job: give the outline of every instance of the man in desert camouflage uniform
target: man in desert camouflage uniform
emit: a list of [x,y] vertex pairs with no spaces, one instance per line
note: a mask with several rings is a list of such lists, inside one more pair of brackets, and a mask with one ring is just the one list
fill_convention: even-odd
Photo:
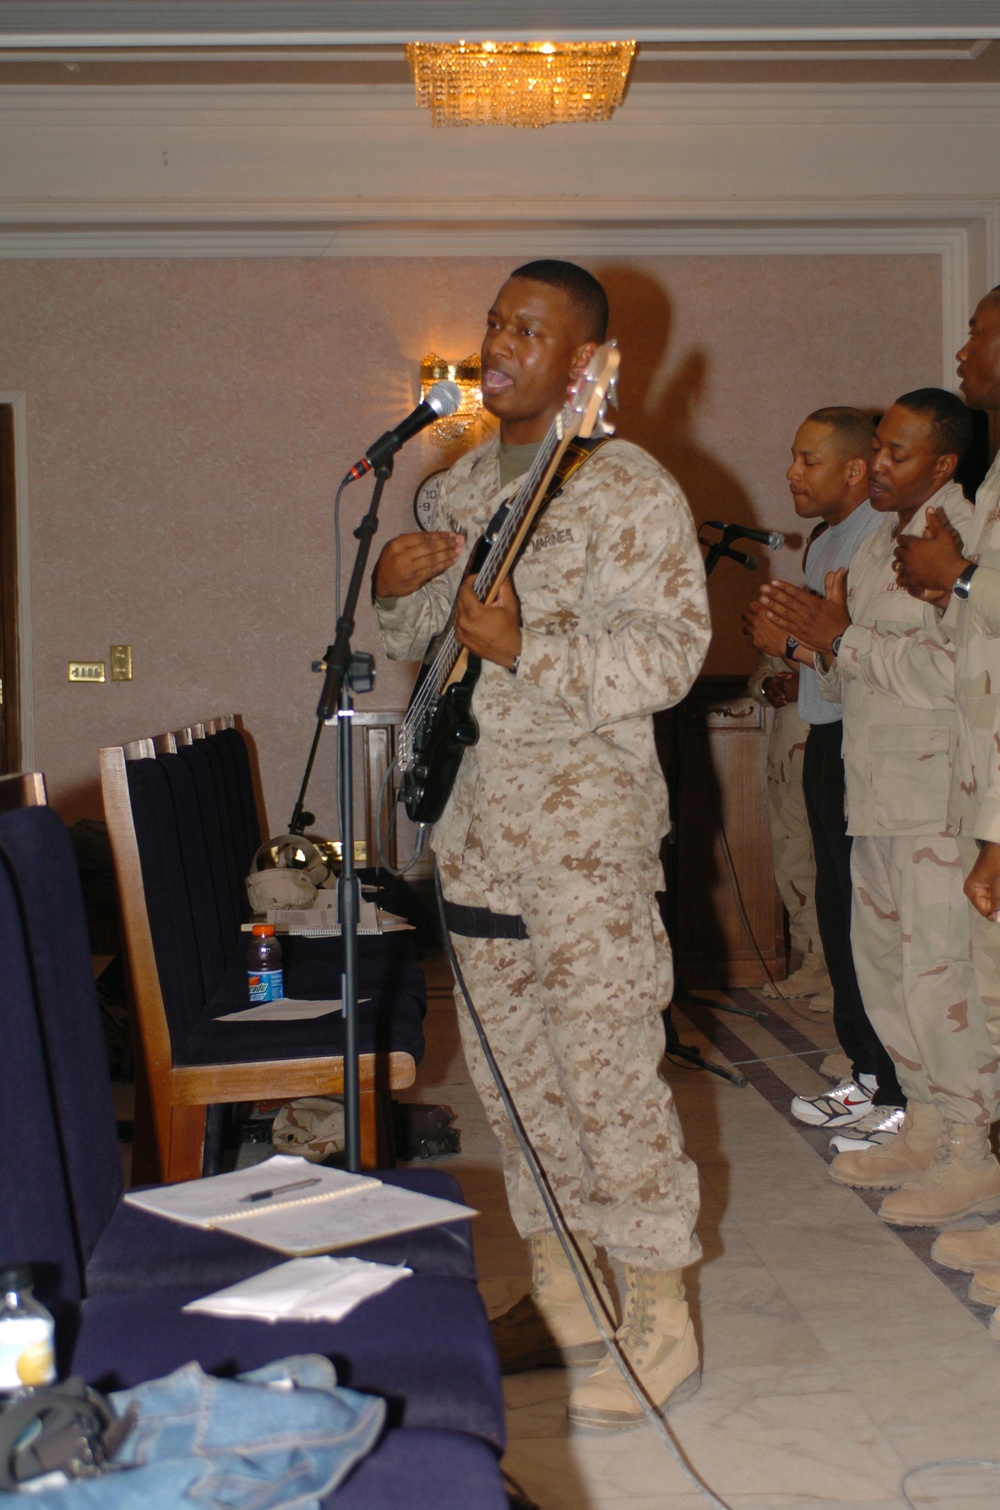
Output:
[[[604,334],[606,305],[600,284],[571,264],[540,261],[513,273],[489,313],[482,351],[484,403],[500,419],[500,436],[459,460],[442,484],[436,508],[439,531],[390,541],[376,567],[373,586],[388,654],[413,660],[446,622],[454,599],[456,638],[484,661],[473,702],[480,740],[466,754],[433,840],[458,959],[510,1091],[602,1296],[594,1244],[624,1263],[628,1292],[619,1336],[650,1399],[661,1407],[696,1388],[700,1366],[679,1272],[700,1254],[693,1230],[698,1205],[697,1172],[686,1155],[670,1091],[657,1072],[663,1049],[661,1014],[672,995],[671,957],[654,894],[663,885],[658,848],[668,825],[665,785],[654,747],[651,714],[684,698],[702,663],[710,635],[702,561],[686,499],[657,462],[633,445],[613,439],[595,452],[551,501],[494,605],[486,609],[463,578],[471,547],[524,471]],[[495,1324],[502,1359],[508,1368],[600,1358],[602,1346],[527,1174],[466,1014],[460,1009],[463,1041],[472,1076],[503,1148],[508,1197],[518,1230],[532,1242],[533,1293]],[[608,1357],[571,1396],[570,1415],[588,1424],[615,1428],[641,1419],[641,1411]]]
[[[843,703],[848,809],[854,891],[852,947],[867,1012],[896,1067],[908,1103],[899,1136],[838,1154],[830,1175],[841,1183],[888,1191],[879,1214],[895,1225],[934,1225],[924,1212],[928,1199],[955,1218],[976,1213],[991,1181],[1000,1192],[1000,1171],[986,1145],[997,1085],[997,1066],[970,960],[970,933],[958,844],[946,823],[955,734],[954,655],[933,608],[904,592],[894,572],[895,538],[922,532],[928,508],[939,511],[959,532],[968,532],[973,510],[951,478],[971,439],[971,421],[962,401],[938,388],[906,394],[887,410],[876,432],[869,478],[872,506],[893,515],[858,549],[847,574],[846,604],[842,577],[829,585],[826,608],[802,604],[803,637],[830,665],[823,678],[825,695]],[[970,1186],[964,1164],[936,1157],[944,1136],[985,1149],[983,1185]]]
[[[955,648],[958,749],[951,785],[949,819],[956,830],[970,908],[973,962],[979,993],[986,1005],[991,1042],[1000,1056],[1000,929],[994,919],[1000,911],[1000,456],[996,457],[977,493],[974,519],[963,543],[942,517],[930,516],[923,536],[911,536],[897,545],[897,567],[902,585],[942,610],[941,627]],[[980,301],[970,322],[969,338],[957,355],[961,390],[970,407],[1000,412],[1000,291],[997,287]],[[950,1267],[976,1271],[978,1298],[1000,1304],[1000,1224],[975,1232],[945,1233],[935,1241],[931,1256]],[[981,1188],[983,1212],[1000,1211],[1000,1185],[994,1179],[990,1156],[983,1151],[972,1161],[967,1176],[971,1189]],[[945,1147],[941,1155],[961,1167],[968,1160],[963,1149]],[[942,1223],[949,1219],[929,1197],[927,1214]],[[989,1114],[996,1117],[996,1101]]]

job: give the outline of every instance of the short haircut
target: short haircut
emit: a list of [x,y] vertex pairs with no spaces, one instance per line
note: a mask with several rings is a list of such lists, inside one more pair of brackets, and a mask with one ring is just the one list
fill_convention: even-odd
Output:
[[829,406],[816,410],[807,416],[807,420],[829,427],[834,433],[839,450],[845,458],[861,457],[867,462],[870,455],[874,428],[873,418],[863,411],[849,406]]
[[948,391],[933,387],[926,387],[904,394],[896,400],[897,404],[917,414],[931,419],[933,440],[939,455],[954,454],[961,460],[971,444],[973,437],[973,423],[970,412],[960,398]]
[[605,338],[609,316],[607,295],[602,285],[593,275],[574,263],[555,259],[539,259],[516,268],[509,276],[538,282],[563,291],[582,315],[587,328],[587,338],[602,343]]

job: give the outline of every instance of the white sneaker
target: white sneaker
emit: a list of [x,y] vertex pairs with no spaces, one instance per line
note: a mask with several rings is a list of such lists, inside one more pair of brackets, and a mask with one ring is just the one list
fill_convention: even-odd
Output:
[[867,1148],[885,1144],[899,1133],[905,1114],[904,1107],[874,1106],[859,1121],[845,1127],[831,1138],[830,1145],[835,1152],[860,1152]]
[[792,1100],[790,1108],[793,1118],[810,1125],[837,1128],[858,1122],[871,1109],[873,1096],[876,1089],[876,1081],[874,1075],[862,1074],[859,1078],[860,1083],[850,1079],[843,1081],[830,1092],[814,1098],[795,1096]]

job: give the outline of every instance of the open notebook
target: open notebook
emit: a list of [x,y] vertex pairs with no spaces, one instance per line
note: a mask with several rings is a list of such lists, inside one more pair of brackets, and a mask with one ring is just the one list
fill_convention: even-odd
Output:
[[204,1179],[127,1193],[124,1199],[134,1206],[198,1228],[223,1230],[294,1257],[322,1253],[422,1227],[446,1223],[478,1214],[467,1206],[381,1183],[377,1178],[322,1166],[294,1156],[277,1155],[252,1167]]

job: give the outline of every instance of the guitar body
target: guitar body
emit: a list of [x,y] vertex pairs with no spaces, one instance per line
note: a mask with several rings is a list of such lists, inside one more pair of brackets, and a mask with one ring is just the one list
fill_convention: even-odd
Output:
[[426,716],[414,739],[415,761],[402,777],[400,795],[409,818],[416,823],[434,823],[440,818],[451,792],[465,749],[477,743],[480,731],[470,707],[481,664],[478,658],[469,656],[469,664],[462,678],[451,683]]

